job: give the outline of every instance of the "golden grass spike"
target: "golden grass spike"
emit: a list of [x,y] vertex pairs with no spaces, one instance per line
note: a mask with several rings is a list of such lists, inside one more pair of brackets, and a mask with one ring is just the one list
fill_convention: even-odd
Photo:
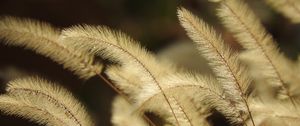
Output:
[[[18,79],[9,82],[7,89],[7,93],[11,99],[18,101],[17,105],[19,111],[15,111],[13,105],[7,105],[4,111],[10,114],[17,115],[26,118],[32,118],[30,115],[36,114],[41,116],[35,118],[36,121],[44,123],[49,121],[49,125],[52,125],[50,121],[54,120],[58,120],[66,125],[71,126],[92,126],[93,124],[90,117],[85,109],[78,100],[73,97],[70,92],[60,87],[56,86],[57,84],[52,83],[37,77],[27,77],[29,78]],[[36,111],[32,111],[28,110],[29,108]],[[56,121],[52,123],[57,123]],[[45,113],[45,116],[42,115]],[[26,106],[23,108],[21,107]]]
[[144,85],[146,85],[150,87],[154,85],[158,89],[162,92],[164,99],[169,104],[169,108],[172,112],[174,117],[176,117],[169,103],[168,96],[164,92],[164,88],[160,83],[160,78],[172,70],[168,66],[164,66],[160,64],[154,56],[143,48],[135,41],[123,33],[114,31],[106,27],[99,26],[95,27],[85,25],[83,26],[76,26],[72,28],[67,29],[63,31],[63,37],[64,41],[68,42],[70,46],[73,46],[78,49],[116,62],[120,63],[128,73],[132,73],[140,78]]
[[[220,87],[216,85],[216,80],[204,78],[200,75],[194,75],[186,73],[178,74],[168,76],[163,78],[162,82],[165,86],[165,92],[170,96],[183,95],[194,99],[198,99],[194,102],[201,103],[207,103],[209,107],[204,107],[209,110],[215,108],[220,111],[233,120],[241,119],[240,114],[237,108],[231,102],[226,99]],[[138,101],[136,104],[137,108],[137,112],[139,110],[154,112],[165,118],[170,121],[171,120],[174,125],[174,117],[170,116],[168,109],[164,109],[167,107],[161,93],[158,89],[154,87],[143,87],[142,93],[137,97]],[[173,107],[174,101],[170,102],[175,112],[181,111]],[[203,108],[202,104],[201,106],[197,105],[196,108],[198,109]],[[194,104],[190,103],[190,106],[194,106]],[[185,110],[186,112],[189,110]],[[176,115],[178,117],[177,112]],[[178,104],[177,107],[178,109]]]
[[[196,43],[198,48],[204,56],[209,62],[210,66],[212,67],[214,72],[217,76],[218,81],[222,84],[222,88],[225,90],[226,99],[230,101],[237,107],[237,111],[241,111],[240,117],[245,116],[241,113],[243,113],[251,117],[251,113],[248,107],[247,99],[248,97],[248,88],[250,84],[250,80],[248,78],[248,74],[246,68],[239,63],[238,59],[237,54],[231,51],[228,47],[224,45],[224,43],[222,39],[216,35],[215,31],[211,28],[203,21],[199,19],[186,9],[182,8],[178,10],[178,16],[180,21],[182,25],[186,30],[191,39]],[[239,119],[238,123],[242,123],[244,121]]]
[[58,118],[56,118],[53,114],[43,110],[31,104],[27,104],[27,102],[23,100],[16,99],[13,97],[6,95],[0,95],[0,112],[1,110],[4,114],[11,115],[16,115],[29,120],[33,122],[36,122],[40,124],[44,124],[48,126],[58,126],[62,125],[67,126],[67,124]]
[[275,10],[282,14],[287,18],[291,20],[291,22],[296,23],[300,23],[300,1],[298,0],[264,0],[265,2]]
[[[162,80],[162,82],[166,87],[164,91],[169,97],[169,101],[170,105],[174,111],[175,117],[172,114],[172,113],[168,107],[168,103],[165,101],[161,91],[154,86],[150,87],[145,86],[141,88],[144,89],[140,92],[143,92],[136,96],[135,95],[137,103],[135,104],[136,108],[136,111],[146,111],[153,112],[161,117],[162,117],[169,123],[173,125],[192,125],[190,120],[185,112],[186,110],[179,105],[177,101],[173,96],[177,93],[182,95],[184,91],[188,91],[190,88],[189,92],[195,92],[195,90],[199,90],[201,91],[206,90],[210,90],[200,86],[204,83],[201,82],[198,86],[195,82],[194,84],[188,83],[180,83],[177,78],[166,77]],[[174,82],[166,81],[168,80],[166,78],[173,79],[175,79]],[[185,92],[184,96],[187,95]],[[209,95],[211,94],[206,94]]]
[[94,57],[78,51],[65,45],[63,41],[61,41],[59,37],[60,35],[60,31],[46,23],[40,22],[34,20],[22,19],[11,17],[2,17],[0,20],[0,38],[7,40],[3,41],[8,45],[17,46],[23,47],[27,49],[33,50],[38,53],[45,56],[50,58],[56,62],[63,65],[64,67],[73,71],[82,78],[87,79],[96,74],[101,72],[102,68],[102,64],[94,64]]
[[[139,79],[139,78],[133,75],[130,75],[121,68],[123,67],[112,67],[114,66],[108,68],[106,72],[108,74],[109,78],[116,82],[115,84],[128,95],[132,100],[141,101],[137,99],[136,100],[136,96],[143,95],[146,93],[142,88],[142,83]],[[190,101],[185,102],[179,104],[179,102],[183,102],[184,101],[179,101],[173,97],[168,98],[172,107],[178,119],[181,126],[186,124],[187,125],[194,125],[206,124],[205,117],[207,116],[200,118],[199,116],[201,115],[196,115],[197,111],[194,106],[189,106],[191,105]],[[153,104],[157,104],[157,101],[153,101],[153,97],[159,97],[159,94],[161,94],[159,90],[157,90],[157,94],[152,95],[154,96],[148,97],[150,101],[146,101],[140,106],[139,104],[135,104],[135,106],[139,107],[143,107],[143,104],[152,104],[152,100]],[[197,87],[196,83],[195,81],[195,85],[186,85],[186,87],[183,84],[182,87],[178,84],[175,84],[173,88],[174,88],[175,91],[175,87],[179,88],[189,88],[191,89]],[[167,117],[167,122],[172,122],[172,124],[176,125],[176,121],[173,119],[175,118],[170,115],[164,117]],[[146,111],[159,111],[158,109],[145,107],[145,108],[142,108]],[[178,83],[178,78],[173,77],[175,78],[169,78],[175,81],[173,82],[168,83],[171,84]],[[169,89],[163,89],[166,91],[173,90],[168,88]],[[187,77],[187,75],[183,75],[182,78]],[[168,112],[168,107],[165,107],[166,111]],[[200,99],[196,102],[202,102]],[[164,108],[158,108],[161,110]],[[144,88],[148,88],[150,87],[146,87]],[[192,93],[191,96],[193,96]],[[160,115],[163,116],[165,115]]]
[[126,101],[126,100],[119,96],[118,96],[114,99],[112,107],[112,117],[111,122],[112,122],[114,126],[148,126],[147,122],[144,121],[141,115],[133,113],[134,109],[135,108]]
[[293,92],[289,91],[289,86],[286,81],[288,80],[291,72],[289,66],[291,66],[290,61],[281,54],[279,52],[277,48],[276,44],[270,35],[266,31],[255,15],[244,2],[237,0],[225,0],[221,2],[221,6],[218,12],[218,16],[222,19],[223,24],[225,25],[227,29],[234,33],[234,35],[240,44],[249,51],[252,56],[248,56],[249,60],[261,66],[257,68],[261,71],[258,74],[268,80],[268,84],[279,89],[278,93],[278,98],[283,100],[287,99],[293,101]]

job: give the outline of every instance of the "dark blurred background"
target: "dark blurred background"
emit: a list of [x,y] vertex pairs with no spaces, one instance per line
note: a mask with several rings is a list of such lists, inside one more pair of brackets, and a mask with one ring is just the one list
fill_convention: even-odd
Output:
[[[216,9],[216,5],[203,0],[0,0],[0,16],[6,16],[6,15],[36,19],[50,23],[60,28],[63,28],[78,24],[106,25],[115,29],[119,29],[141,42],[141,44],[151,51],[157,53],[171,45],[182,42],[190,42],[181,26],[180,26],[176,16],[176,9],[181,6],[185,7],[201,17],[216,28],[223,36],[225,40],[231,44],[234,48],[238,48],[231,35],[224,30],[215,15]],[[7,67],[11,67],[25,71],[29,73],[36,73],[46,78],[60,83],[65,87],[72,91],[87,107],[92,115],[98,126],[110,126],[111,102],[115,93],[102,80],[95,77],[85,81],[79,79],[69,71],[62,68],[62,66],[40,55],[36,54],[32,51],[16,47],[7,47],[0,43],[0,71]],[[281,50],[294,61],[299,53],[300,25],[290,24],[289,21],[273,11],[260,0],[248,0],[248,2],[262,21],[268,31],[272,33],[275,39],[277,40]],[[0,125],[13,126],[39,126],[24,119],[16,118],[12,116],[6,116],[0,113]],[[0,78],[0,90],[2,94],[5,87],[5,79]]]

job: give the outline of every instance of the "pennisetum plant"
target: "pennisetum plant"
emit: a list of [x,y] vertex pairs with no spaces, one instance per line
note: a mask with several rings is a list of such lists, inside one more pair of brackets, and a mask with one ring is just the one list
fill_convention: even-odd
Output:
[[[291,61],[280,52],[274,39],[265,29],[253,12],[243,0],[210,0],[218,5],[217,14],[222,23],[244,49],[240,51],[233,51],[216,31],[204,21],[183,7],[178,8],[178,16],[180,23],[196,46],[202,56],[205,57],[215,76],[208,76],[196,73],[182,71],[170,62],[163,61],[154,54],[141,47],[138,42],[123,33],[104,26],[78,25],[60,30],[48,24],[37,21],[12,17],[1,17],[0,22],[0,38],[4,40],[6,45],[13,46],[20,46],[45,56],[62,65],[67,69],[72,71],[82,79],[88,79],[93,76],[97,76],[101,78],[119,94],[113,101],[111,123],[116,126],[151,126],[159,125],[143,113],[152,112],[163,119],[163,125],[170,126],[208,126],[216,123],[207,119],[216,112],[220,113],[233,125],[258,126],[296,126],[300,123],[299,78],[300,63]],[[17,78],[9,81],[5,94],[0,95],[0,110],[6,114],[18,116],[48,126],[95,126],[92,119],[80,102],[73,97],[71,93],[56,84],[38,76]],[[294,23],[300,23],[300,2],[296,0],[265,0],[267,4],[288,18]],[[95,57],[101,57],[115,64],[107,64],[95,59]]]

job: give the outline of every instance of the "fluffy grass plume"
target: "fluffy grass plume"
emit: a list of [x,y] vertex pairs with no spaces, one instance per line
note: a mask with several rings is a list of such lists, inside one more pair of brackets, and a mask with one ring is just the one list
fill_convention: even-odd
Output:
[[238,60],[237,54],[232,51],[225,45],[223,41],[216,33],[213,29],[209,27],[206,23],[195,16],[191,12],[181,7],[178,11],[178,16],[182,26],[186,29],[187,33],[192,40],[196,43],[198,48],[203,56],[209,61],[209,63],[217,77],[225,92],[227,100],[232,101],[232,103],[236,108],[235,113],[239,113],[233,118],[239,118],[238,123],[243,122],[244,120],[243,114],[248,114],[251,118],[251,113],[248,107],[247,97],[248,93],[248,88],[250,84],[250,80],[247,75],[247,69],[243,66],[242,66]]
[[165,74],[169,74],[171,70],[168,65],[161,65],[154,56],[143,48],[134,40],[123,33],[114,31],[106,27],[100,26],[93,27],[91,26],[84,25],[82,26],[77,26],[67,29],[63,31],[63,35],[64,41],[68,42],[70,46],[84,51],[116,62],[120,64],[129,73],[136,75],[142,81],[144,85],[155,88],[161,91],[165,100],[168,104],[169,108],[172,112],[174,117],[176,118],[173,110],[169,102],[168,96],[164,92],[164,88],[161,84],[159,78],[162,78]]
[[69,126],[93,126],[91,119],[86,110],[79,102],[78,100],[74,98],[70,92],[60,87],[56,84],[36,77],[26,77],[28,78],[17,79],[9,82],[6,89],[7,93],[0,96],[0,109],[7,114],[12,115],[16,115],[33,121],[41,124],[45,124],[48,126],[56,126],[60,125]]
[[269,35],[262,25],[259,20],[255,15],[243,1],[235,0],[226,0],[222,1],[217,15],[221,18],[223,23],[229,31],[231,31],[240,44],[245,48],[248,53],[247,57],[253,64],[257,64],[255,68],[259,70],[258,74],[263,77],[265,77],[264,80],[266,80],[268,84],[278,89],[277,97],[280,99],[285,100],[287,99],[293,102],[293,98],[294,92],[291,92],[290,87],[288,80],[291,75],[291,70],[288,66],[292,66],[291,62],[281,54],[277,48],[276,42],[273,39],[271,35]]
[[0,38],[4,39],[5,44],[14,46],[18,46],[35,51],[39,54],[43,55],[50,58],[56,62],[63,65],[64,67],[73,71],[82,78],[87,79],[96,74],[101,73],[102,65],[98,63],[95,63],[93,56],[87,54],[74,49],[67,46],[64,43],[60,38],[60,30],[51,26],[49,24],[33,20],[16,18],[12,17],[1,17],[0,22]]

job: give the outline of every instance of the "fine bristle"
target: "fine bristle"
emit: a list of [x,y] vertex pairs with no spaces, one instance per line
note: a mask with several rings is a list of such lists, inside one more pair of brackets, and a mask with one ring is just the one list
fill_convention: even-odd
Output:
[[[40,78],[36,77],[25,77],[27,78],[17,79],[9,82],[8,86],[6,90],[7,94],[1,96],[0,109],[6,113],[12,115],[16,115],[42,124],[46,124],[50,126],[58,125],[75,126],[92,126],[93,124],[90,117],[84,107],[80,104],[78,100],[73,97],[70,92],[58,86],[58,84],[52,83]],[[7,99],[9,100],[2,100]]]
[[118,63],[123,67],[127,73],[134,75],[144,83],[142,84],[151,87],[154,85],[155,88],[159,89],[162,93],[165,100],[169,104],[169,108],[172,112],[174,117],[175,117],[174,111],[169,103],[169,98],[164,92],[164,88],[161,84],[159,79],[168,74],[172,69],[167,65],[160,64],[154,56],[154,55],[147,51],[143,48],[134,40],[129,37],[123,33],[114,31],[106,27],[100,26],[94,27],[85,25],[83,26],[77,26],[67,29],[63,30],[63,37],[64,41],[68,42],[70,46],[88,53],[90,53]]
[[273,39],[271,35],[268,34],[253,12],[249,8],[244,2],[236,0],[224,0],[221,4],[217,15],[221,18],[223,23],[229,31],[233,33],[235,37],[242,46],[249,52],[247,57],[249,62],[247,65],[256,64],[254,68],[258,70],[257,74],[267,80],[267,83],[273,87],[279,89],[277,97],[283,100],[290,99],[292,102],[294,93],[290,91],[287,81],[291,75],[289,66],[291,66],[291,62],[280,53],[277,48],[276,43]]
[[94,57],[92,56],[74,49],[64,44],[64,43],[60,38],[60,30],[46,23],[41,22],[33,20],[26,19],[22,19],[11,17],[2,17],[0,20],[0,38],[4,39],[5,44],[13,46],[18,46],[35,51],[35,52],[51,59],[58,63],[63,65],[64,67],[73,71],[82,78],[87,79],[96,74],[100,73],[102,69],[102,65],[98,63],[94,63]]
[[[226,46],[221,38],[217,36],[215,31],[206,24],[206,23],[195,16],[187,10],[183,8],[178,10],[178,16],[182,26],[186,29],[187,33],[192,40],[197,44],[198,49],[201,53],[209,62],[209,63],[217,77],[218,80],[222,86],[226,94],[227,100],[232,101],[238,109],[238,111],[242,111],[251,115],[250,111],[247,106],[247,102],[248,88],[250,84],[250,80],[247,75],[247,70],[238,60],[237,54],[232,51]],[[245,115],[240,115],[235,118],[240,118],[238,124],[244,121],[241,117]]]

